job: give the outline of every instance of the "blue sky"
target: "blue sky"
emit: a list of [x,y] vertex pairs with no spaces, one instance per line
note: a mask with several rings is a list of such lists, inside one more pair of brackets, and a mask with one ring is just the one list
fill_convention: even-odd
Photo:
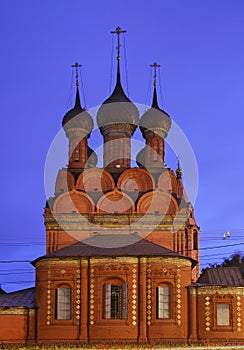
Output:
[[[32,260],[45,253],[45,233],[42,214],[45,205],[44,174],[45,159],[51,142],[60,129],[62,117],[70,106],[75,90],[71,88],[72,64],[77,60],[83,65],[82,70],[86,107],[90,108],[99,105],[109,95],[111,76],[111,55],[112,41],[110,31],[115,29],[118,25],[127,30],[125,38],[129,93],[131,99],[140,104],[149,104],[148,94],[150,83],[150,64],[156,61],[160,63],[160,82],[164,108],[183,131],[190,143],[197,159],[199,175],[199,186],[195,209],[195,214],[201,230],[201,241],[202,251],[202,267],[210,262],[219,261],[237,251],[243,251],[244,243],[243,237],[244,231],[243,215],[244,195],[243,185],[244,117],[243,89],[244,83],[244,1],[210,0],[201,1],[189,0],[116,1],[42,0],[2,0],[0,4],[0,38],[1,50],[0,63],[1,91],[1,163],[0,284],[8,291],[31,286],[34,279],[33,268],[27,263],[10,263],[9,260]],[[176,165],[175,158],[166,155],[167,165],[175,169]],[[223,240],[223,233],[231,229],[231,239]],[[123,84],[126,88],[125,64],[122,64]],[[115,53],[113,51],[112,79],[114,83],[114,65]],[[223,248],[212,249],[218,245]]]

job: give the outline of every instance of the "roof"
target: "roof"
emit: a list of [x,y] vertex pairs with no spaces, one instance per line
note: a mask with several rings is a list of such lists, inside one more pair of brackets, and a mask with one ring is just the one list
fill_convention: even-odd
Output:
[[220,267],[216,268],[207,268],[202,274],[199,278],[198,281],[200,283],[210,285],[232,286],[244,286],[244,280],[242,277],[239,267]]
[[29,308],[33,308],[34,306],[35,292],[35,288],[33,287],[34,288],[30,288],[17,291],[3,294],[0,295],[0,307],[17,307],[24,306]]
[[[186,258],[192,261],[193,265],[197,264],[193,259],[186,257],[166,248],[148,241],[144,239],[139,238],[139,236],[133,235],[126,235],[112,234],[100,235],[100,234],[90,238],[85,241],[76,243],[69,246],[48,254],[35,260],[33,264],[37,261],[44,258],[67,257],[80,257],[84,256],[89,257],[102,257],[108,256],[112,257],[135,256],[168,256],[182,258]],[[87,242],[88,244],[84,243]]]
[[0,295],[3,294],[7,293],[0,287]]

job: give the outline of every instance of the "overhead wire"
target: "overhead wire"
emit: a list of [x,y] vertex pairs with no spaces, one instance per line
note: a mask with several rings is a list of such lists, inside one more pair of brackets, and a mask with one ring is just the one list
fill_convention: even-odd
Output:
[[80,79],[82,92],[84,107],[85,110],[87,108],[86,101],[85,92],[84,87],[83,80],[81,72],[81,66],[79,66],[79,71],[80,75],[79,73]]
[[71,105],[72,98],[73,96],[73,89],[74,73],[72,68],[71,78],[70,87],[70,92],[68,98],[66,109],[66,113],[68,111]]
[[161,65],[158,70],[159,76],[159,80],[158,78],[159,82],[159,92],[161,100],[161,105],[164,110],[164,103],[162,90],[161,75]]
[[125,69],[126,85],[127,91],[128,97],[129,95],[129,91],[128,76],[128,70],[127,59],[126,48],[125,37],[125,33],[123,33],[123,38],[124,54],[124,59],[125,65],[124,63]]
[[112,92],[112,84],[113,68],[113,63],[114,59],[113,61],[114,53],[113,55],[114,47],[114,37],[112,34],[111,39],[111,56],[110,71],[109,89],[109,94],[113,93]]

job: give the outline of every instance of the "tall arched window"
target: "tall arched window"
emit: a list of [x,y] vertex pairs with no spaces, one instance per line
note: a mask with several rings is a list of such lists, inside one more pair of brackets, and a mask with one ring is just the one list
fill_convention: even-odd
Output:
[[189,230],[185,229],[185,249],[186,253],[188,253],[189,245],[188,235],[188,231]]
[[193,237],[193,249],[196,250],[198,249],[198,234],[197,230],[194,230]]
[[157,318],[160,319],[169,319],[170,317],[170,286],[169,286],[165,284],[157,287]]
[[70,286],[63,286],[56,289],[56,317],[54,317],[58,320],[67,320],[71,319],[71,288],[68,287]]
[[121,283],[115,284],[116,283],[111,284],[109,283],[105,283],[103,289],[104,311],[104,319],[127,319],[127,285],[126,283],[120,284]]

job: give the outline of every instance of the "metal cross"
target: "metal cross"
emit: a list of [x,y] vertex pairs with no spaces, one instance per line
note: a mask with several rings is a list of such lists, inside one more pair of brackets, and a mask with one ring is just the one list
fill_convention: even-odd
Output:
[[76,63],[72,65],[72,68],[75,68],[76,74],[75,76],[76,80],[76,85],[78,88],[79,84],[78,77],[79,77],[79,73],[78,69],[83,65],[79,64],[78,63],[77,61]]
[[156,83],[157,73],[157,68],[158,68],[161,66],[155,62],[154,63],[150,65],[150,67],[154,67],[154,77],[153,75],[154,81],[154,85],[153,83],[154,87],[156,87]]
[[126,31],[127,30],[123,30],[118,26],[115,31],[111,31],[111,34],[117,34],[118,37],[117,38],[118,41],[116,42],[118,43],[117,50],[117,60],[120,60],[120,46],[121,48],[120,39],[120,35],[121,33],[125,33]]

